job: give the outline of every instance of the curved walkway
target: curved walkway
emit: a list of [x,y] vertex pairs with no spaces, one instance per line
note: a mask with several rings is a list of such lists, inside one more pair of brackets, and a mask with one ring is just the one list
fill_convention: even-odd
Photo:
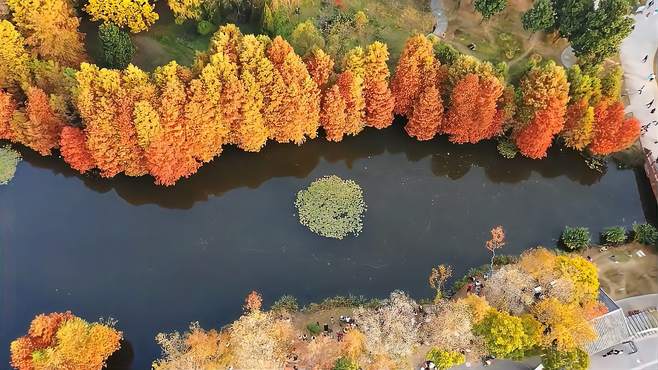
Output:
[[[655,11],[658,3],[644,9],[641,13],[633,15],[635,23],[635,28],[623,42],[620,49],[620,57],[622,66],[624,70],[625,86],[631,103],[626,107],[626,112],[631,112],[642,124],[642,133],[640,139],[643,148],[650,151],[651,155],[648,159],[651,163],[655,177],[658,172],[658,130],[658,108],[651,114],[651,110],[658,106],[658,86],[655,79],[649,82],[649,77],[654,71],[656,52],[658,48],[658,15]],[[650,171],[647,167],[647,174],[651,177]],[[643,62],[645,55],[647,59]],[[649,105],[653,100],[653,104]]]
[[443,35],[447,30],[448,24],[448,20],[444,9],[444,5],[442,0],[430,0],[430,9],[436,20],[435,27],[433,33],[439,37],[443,37]]

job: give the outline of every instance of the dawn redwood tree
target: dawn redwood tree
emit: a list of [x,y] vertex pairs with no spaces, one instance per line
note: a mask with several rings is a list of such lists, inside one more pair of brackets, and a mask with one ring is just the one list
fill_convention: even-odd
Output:
[[345,130],[347,118],[346,110],[347,106],[338,85],[333,85],[332,87],[327,89],[324,95],[320,120],[322,128],[324,129],[327,140],[337,142],[341,141],[345,134]]
[[412,111],[418,97],[422,90],[424,77],[426,72],[433,69],[438,62],[434,57],[433,44],[423,35],[416,35],[407,40],[403,51],[396,68],[395,74],[391,83],[391,88],[395,101],[395,105],[394,112],[399,115],[408,116]]
[[272,63],[279,77],[274,77],[275,88],[283,91],[277,91],[277,96],[280,100],[276,103],[273,120],[269,122],[272,138],[282,143],[293,142],[299,145],[303,143],[306,137],[313,138],[317,137],[317,130],[319,126],[320,104],[320,95],[318,87],[311,78],[302,60],[284,39],[279,36],[272,41],[267,51],[268,58]]
[[269,135],[269,131],[265,125],[265,120],[262,113],[264,102],[264,98],[261,91],[261,87],[256,79],[250,71],[242,70],[242,80],[244,88],[244,95],[242,109],[242,119],[237,137],[239,138],[237,145],[243,150],[251,152],[258,152],[265,145]]
[[442,126],[443,120],[443,104],[436,84],[434,78],[429,76],[415,104],[405,127],[407,134],[421,141],[430,140],[438,133]]
[[0,20],[0,49],[0,89],[10,89],[13,93],[28,77],[28,62],[30,58],[25,48],[25,40],[17,30],[13,24],[6,20]]
[[450,141],[456,143],[475,143],[502,133],[502,117],[497,111],[497,102],[503,93],[503,87],[499,80],[492,77],[480,76],[471,73],[467,75],[456,84],[452,91],[450,107],[448,111],[444,131],[450,135]]
[[594,133],[589,149],[593,154],[600,155],[606,155],[626,149],[636,141],[640,133],[640,123],[635,117],[624,118],[624,107],[622,103],[618,101],[613,102],[605,99],[595,106],[594,120],[595,118]]
[[507,0],[474,0],[474,6],[475,10],[483,16],[483,20],[488,20],[493,16],[501,12],[506,8],[507,4]]
[[347,70],[338,76],[337,84],[341,95],[346,105],[346,118],[345,122],[344,133],[348,135],[356,135],[363,130],[364,126],[365,108],[365,101],[362,92],[362,83],[361,78],[349,70]]
[[192,150],[192,146],[187,143],[192,140],[191,123],[186,118],[184,112],[187,101],[186,88],[187,82],[185,77],[189,72],[175,62],[171,62],[166,65],[155,70],[154,75],[159,100],[156,108],[160,117],[161,130],[151,141],[146,151],[146,157],[149,173],[154,176],[156,183],[168,186],[172,185],[181,178],[188,177],[197,171],[201,164],[196,159]]
[[389,86],[389,81],[390,73],[387,64],[389,57],[388,50],[386,44],[379,42],[374,42],[368,47],[365,59],[364,94],[365,102],[365,115],[366,125],[379,129],[387,127],[391,125],[394,119],[393,112],[395,101]]
[[25,43],[36,56],[46,60],[52,60],[69,67],[78,67],[81,62],[86,59],[83,41],[84,35],[78,31],[80,19],[76,17],[75,11],[71,5],[70,1],[64,0],[7,0],[7,4],[12,12],[13,22],[25,38]]
[[69,164],[70,167],[81,173],[85,173],[95,167],[95,163],[91,154],[86,147],[86,137],[83,131],[77,127],[69,126],[65,126],[62,130],[60,136],[60,152],[65,162]]
[[14,137],[24,138],[22,143],[44,156],[50,155],[52,149],[57,147],[59,143],[59,136],[64,123],[55,113],[50,105],[49,98],[43,90],[34,87],[30,87],[27,92],[27,104],[26,111],[27,119],[21,133],[14,133]]
[[83,9],[91,16],[92,21],[111,22],[122,28],[127,28],[133,33],[138,33],[147,30],[159,17],[155,10],[155,6],[148,0],[88,0]]
[[583,73],[578,65],[573,65],[567,72],[569,84],[569,104],[567,107],[564,130],[561,135],[564,139],[566,146],[576,150],[582,150],[590,143],[593,131],[594,117],[594,110],[593,106],[601,97],[601,90],[602,82],[597,75]]
[[11,121],[14,113],[17,108],[16,103],[11,94],[3,90],[0,90],[0,139],[4,139],[11,140],[12,138],[11,125]]
[[333,70],[334,62],[330,55],[326,54],[321,48],[314,48],[304,59],[307,69],[313,80],[320,89],[324,90]]
[[532,68],[521,81],[521,105],[517,115],[519,121],[514,134],[515,142],[521,153],[525,156],[535,159],[543,158],[551,144],[554,136],[561,131],[564,126],[564,116],[566,112],[566,106],[568,99],[568,91],[569,87],[564,69],[551,61],[543,65]]

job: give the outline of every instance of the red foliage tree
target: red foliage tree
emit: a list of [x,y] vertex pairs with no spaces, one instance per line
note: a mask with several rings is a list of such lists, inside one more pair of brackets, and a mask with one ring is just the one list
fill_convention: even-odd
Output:
[[65,162],[69,164],[74,169],[82,173],[83,173],[95,167],[94,160],[86,146],[86,137],[83,131],[78,128],[70,126],[66,126],[61,130],[60,145],[60,151]]
[[321,124],[325,132],[327,140],[337,142],[341,141],[345,133],[346,121],[346,104],[340,92],[338,85],[335,85],[325,91],[320,119]]
[[320,89],[324,89],[333,70],[334,62],[330,55],[326,54],[322,49],[316,48],[311,51],[311,53],[304,59],[307,69],[313,80]]
[[624,119],[624,108],[622,103],[618,101],[612,102],[610,100],[604,99],[595,106],[595,124],[593,137],[589,148],[592,153],[598,155],[606,155],[623,150],[633,144],[640,134],[640,123],[635,117]]
[[357,80],[357,77],[350,71],[346,71],[341,73],[336,84],[339,86],[340,93],[345,103],[346,107],[345,111],[346,115],[344,130],[345,134],[355,135],[364,129],[365,105],[365,101],[362,94],[362,90]]
[[0,90],[0,139],[12,139],[11,125],[11,121],[13,114],[16,109],[16,103],[10,93]]
[[515,142],[521,153],[530,158],[537,159],[545,157],[547,153],[547,149],[551,146],[554,135],[561,131],[564,124],[564,115],[565,107],[562,101],[555,99],[551,99],[545,109],[537,111],[531,121],[518,131],[515,137]]
[[434,69],[437,63],[434,56],[432,43],[423,35],[418,35],[409,39],[406,43],[403,51],[396,68],[395,74],[391,83],[391,89],[395,99],[395,107],[394,112],[397,114],[407,116],[411,113],[413,106],[416,102],[420,93],[422,92],[423,82],[428,71]]
[[375,42],[369,46],[365,60],[364,96],[365,100],[365,119],[367,125],[375,128],[380,129],[390,126],[394,120],[393,110],[395,106],[395,100],[391,91],[388,81],[390,74],[387,64],[389,58],[389,54],[386,45],[379,42]]
[[429,83],[426,83],[418,99],[418,101],[414,106],[408,122],[405,127],[407,134],[419,140],[431,140],[438,132],[442,124],[443,116],[443,107],[441,98],[436,84],[430,80]]
[[500,82],[492,77],[482,77],[475,74],[468,74],[457,82],[453,89],[451,97],[451,105],[449,109],[444,131],[450,135],[450,141],[456,143],[476,143],[481,140],[490,138],[502,132],[503,114],[497,111],[497,102],[503,92],[503,88]]
[[50,155],[51,150],[59,145],[59,135],[64,123],[55,113],[50,105],[49,99],[45,92],[38,88],[32,87],[28,89],[27,96],[28,100],[27,103],[26,112],[28,119],[25,123],[24,131],[20,135],[23,139],[23,144],[37,151],[42,155]]

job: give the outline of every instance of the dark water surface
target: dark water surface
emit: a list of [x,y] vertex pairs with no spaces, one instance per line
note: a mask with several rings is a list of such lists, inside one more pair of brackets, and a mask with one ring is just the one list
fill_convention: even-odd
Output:
[[[349,293],[380,297],[397,288],[406,290],[416,297],[430,296],[425,279],[432,266],[442,262],[455,266],[455,276],[460,276],[470,267],[486,263],[488,257],[483,245],[490,227],[502,223],[509,237],[503,253],[515,253],[538,244],[553,245],[564,225],[586,225],[594,231],[616,224],[628,225],[655,214],[649,194],[641,173],[610,167],[605,175],[589,170],[578,154],[553,148],[549,160],[536,161],[520,158],[511,161],[499,158],[494,143],[454,146],[444,138],[421,144],[405,136],[398,127],[379,132],[371,129],[339,144],[316,140],[302,146],[269,144],[261,153],[251,154],[227,149],[220,159],[202,168],[197,175],[170,188],[153,187],[150,178],[101,180],[76,175],[60,161],[26,152],[13,182],[0,188],[0,368],[7,367],[9,342],[26,331],[31,318],[37,313],[68,310],[92,321],[102,316],[116,317],[135,356],[125,356],[126,364],[114,368],[147,369],[160,352],[153,339],[157,332],[185,328],[190,321],[200,321],[204,327],[218,327],[236,318],[245,295],[254,288],[262,293],[267,304],[283,294],[293,294],[303,302],[316,301],[326,296]],[[330,174],[356,180],[363,187],[368,207],[361,236],[340,241],[324,239],[303,228],[295,217],[293,203],[296,192],[318,177]]]

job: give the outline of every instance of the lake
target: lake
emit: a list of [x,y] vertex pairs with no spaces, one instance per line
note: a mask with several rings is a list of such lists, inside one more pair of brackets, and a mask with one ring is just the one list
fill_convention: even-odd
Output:
[[[154,187],[151,178],[118,177],[111,180],[77,175],[60,160],[42,157],[23,149],[24,159],[10,185],[0,187],[0,364],[8,365],[9,341],[25,333],[32,317],[39,313],[70,310],[89,321],[112,315],[129,343],[113,369],[147,369],[160,352],[153,338],[158,332],[185,329],[190,321],[200,321],[203,327],[219,327],[237,318],[245,295],[254,288],[263,295],[266,306],[283,294],[293,294],[304,304],[327,296],[352,294],[383,297],[394,289],[404,289],[417,298],[432,296],[426,280],[431,267],[440,263],[453,264],[457,278],[469,268],[487,263],[489,255],[483,246],[490,228],[499,224],[505,228],[508,242],[501,253],[512,254],[540,244],[552,247],[565,225],[588,226],[595,236],[603,227],[655,219],[655,203],[642,171],[618,168],[611,162],[605,175],[588,169],[579,154],[553,147],[547,160],[504,159],[499,156],[494,142],[471,145],[452,145],[443,137],[423,143],[410,139],[398,125],[382,131],[371,129],[337,144],[316,139],[301,146],[268,143],[261,153],[245,153],[228,147],[222,156],[201,169],[199,173],[171,188]],[[331,174],[356,181],[362,186],[367,206],[362,234],[339,241],[319,237],[299,224],[293,205],[296,193],[318,177]]]

